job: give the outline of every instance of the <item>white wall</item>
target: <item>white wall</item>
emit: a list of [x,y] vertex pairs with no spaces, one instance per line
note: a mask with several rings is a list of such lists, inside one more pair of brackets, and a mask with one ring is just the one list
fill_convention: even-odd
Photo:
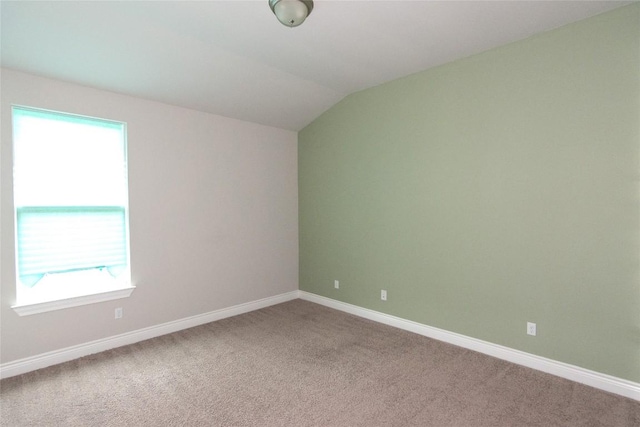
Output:
[[[0,220],[1,336],[0,362],[4,363],[247,302],[296,290],[298,286],[297,137],[295,132],[273,128],[29,75],[11,70],[1,69],[1,181]],[[129,189],[132,279],[137,288],[129,298],[21,317],[9,307],[15,303],[14,236],[13,232],[11,110],[12,103],[122,121],[128,124]],[[114,320],[115,307],[124,307],[124,319]]]

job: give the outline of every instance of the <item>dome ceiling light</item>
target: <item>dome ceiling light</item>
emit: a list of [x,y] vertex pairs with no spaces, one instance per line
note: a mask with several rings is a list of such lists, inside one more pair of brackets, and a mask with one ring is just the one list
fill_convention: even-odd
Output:
[[313,10],[313,0],[269,0],[269,5],[271,9],[281,23],[289,27],[296,27],[303,23],[307,17]]

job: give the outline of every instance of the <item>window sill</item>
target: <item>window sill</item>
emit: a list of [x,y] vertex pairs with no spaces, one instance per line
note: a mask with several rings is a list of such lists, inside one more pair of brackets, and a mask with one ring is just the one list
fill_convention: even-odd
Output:
[[34,303],[21,304],[17,304],[11,307],[20,316],[26,316],[51,311],[106,301],[129,297],[136,287],[131,285],[126,287],[109,291],[80,296],[61,299],[57,300]]

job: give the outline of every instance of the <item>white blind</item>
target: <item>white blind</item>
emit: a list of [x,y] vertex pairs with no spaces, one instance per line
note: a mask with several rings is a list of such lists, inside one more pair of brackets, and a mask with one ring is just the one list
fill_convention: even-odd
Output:
[[124,124],[116,122],[20,107],[13,107],[14,143],[14,199],[16,211],[18,274],[23,285],[32,286],[45,274],[106,267],[113,273],[126,267],[128,262],[127,195],[126,155]]

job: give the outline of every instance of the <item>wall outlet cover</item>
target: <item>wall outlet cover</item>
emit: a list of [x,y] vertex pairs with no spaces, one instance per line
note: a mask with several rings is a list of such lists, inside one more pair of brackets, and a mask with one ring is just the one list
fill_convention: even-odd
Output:
[[537,332],[537,329],[536,324],[531,322],[527,322],[527,334],[532,336],[536,336]]

